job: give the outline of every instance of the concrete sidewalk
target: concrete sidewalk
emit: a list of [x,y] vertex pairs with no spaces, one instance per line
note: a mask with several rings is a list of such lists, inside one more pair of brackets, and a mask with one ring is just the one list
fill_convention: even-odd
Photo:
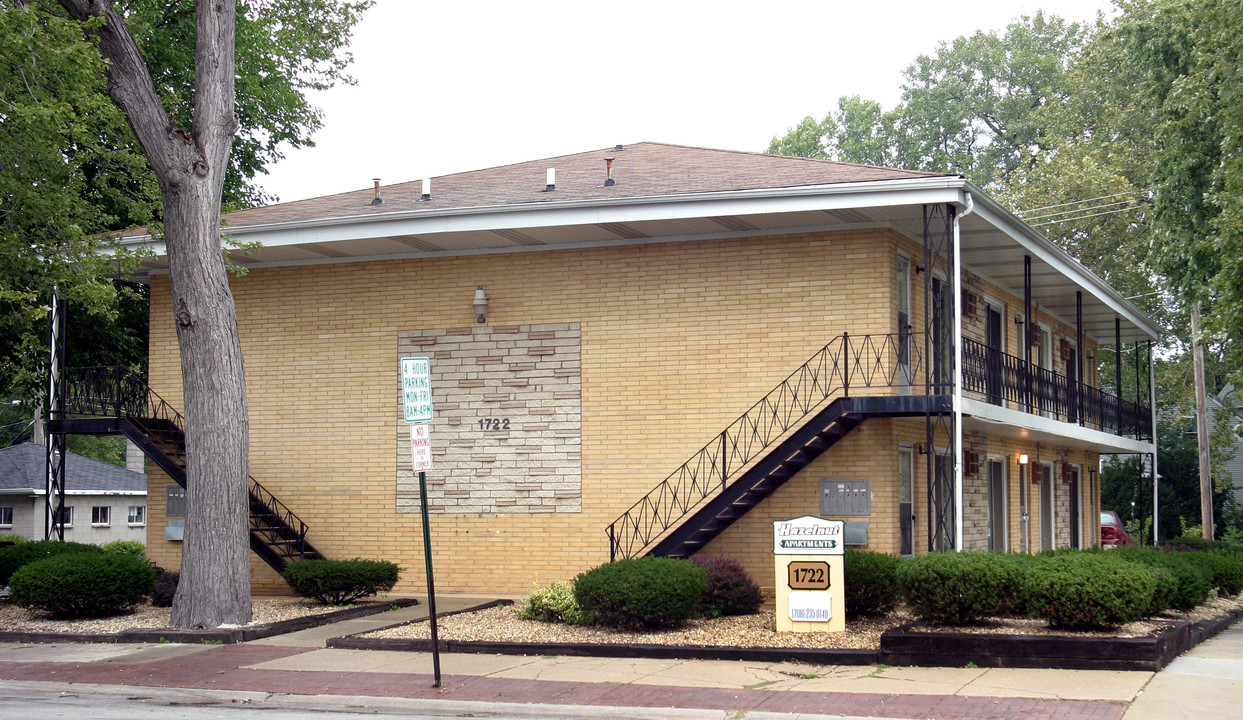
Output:
[[[235,646],[137,645],[0,645],[0,678],[17,681],[42,681],[207,689],[326,697],[331,696],[448,701],[644,708],[680,708],[742,713],[767,712],[903,718],[1091,718],[1136,720],[1233,716],[1243,704],[1243,624],[1237,624],[1178,659],[1162,673],[1023,669],[815,666],[792,663],[453,654],[441,653],[443,687],[433,688],[431,653],[326,649],[326,638],[358,633],[402,621],[426,617],[426,604],[382,614]],[[441,613],[478,604],[481,598],[455,597],[437,598]]]

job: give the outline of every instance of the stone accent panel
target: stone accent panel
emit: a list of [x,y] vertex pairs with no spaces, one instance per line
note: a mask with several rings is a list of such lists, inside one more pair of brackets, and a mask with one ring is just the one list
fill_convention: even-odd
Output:
[[[403,331],[398,334],[398,357],[430,357],[434,414],[431,429],[433,468],[426,476],[430,512],[447,514],[512,513],[579,513],[582,507],[581,432],[581,331],[577,322],[539,325],[495,326]],[[420,512],[418,477],[411,469],[409,430],[403,418],[399,392],[396,416],[397,446],[396,509],[400,514]]]

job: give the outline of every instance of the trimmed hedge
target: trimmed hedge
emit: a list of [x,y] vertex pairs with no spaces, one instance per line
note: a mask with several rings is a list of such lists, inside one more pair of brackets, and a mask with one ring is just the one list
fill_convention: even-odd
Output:
[[1198,553],[1168,552],[1144,547],[1127,547],[1109,551],[1110,555],[1151,567],[1162,567],[1172,574],[1177,583],[1176,591],[1169,601],[1169,608],[1181,611],[1189,611],[1206,601],[1212,589],[1212,572],[1191,560],[1190,556]]
[[763,603],[762,591],[739,561],[732,558],[723,556],[695,556],[689,558],[691,562],[704,569],[707,577],[707,584],[702,597],[699,613],[707,617],[732,616],[755,614]]
[[574,582],[574,595],[586,618],[592,623],[632,629],[675,627],[694,616],[707,586],[707,572],[696,564],[682,560],[656,557],[642,557],[616,561],[598,566],[579,575]]
[[896,557],[885,553],[847,548],[844,553],[845,613],[848,618],[873,615],[884,615],[896,608],[901,598],[896,574],[901,561]]
[[1107,628],[1142,618],[1150,607],[1157,584],[1150,569],[1112,554],[1096,553],[1061,553],[1041,557],[1026,576],[1025,585],[1029,608],[1032,613],[1048,620],[1053,628],[1084,629]]
[[27,542],[0,548],[0,587],[10,585],[11,576],[20,568],[35,561],[58,555],[78,553],[93,553],[102,554],[103,550],[99,546],[72,542],[52,541]]
[[1231,553],[1224,553],[1220,551],[1208,551],[1204,552],[1190,552],[1183,555],[1187,560],[1211,573],[1210,584],[1221,592],[1230,595],[1237,595],[1243,588],[1243,556]]
[[132,556],[101,553],[68,553],[45,558],[25,565],[13,573],[10,584],[13,602],[20,606],[42,610],[56,617],[90,618],[116,615],[140,603],[151,594],[156,574],[155,568]]
[[575,598],[573,589],[569,583],[563,581],[535,590],[524,600],[518,615],[525,619],[546,622],[563,622],[574,625],[585,624],[585,618]]
[[900,564],[897,573],[898,584],[910,609],[922,620],[951,625],[977,624],[988,617],[1002,614],[1013,602],[1013,597],[1021,591],[1021,585],[1017,584],[1013,565],[993,553],[960,552],[956,553],[932,553],[912,558]]
[[293,562],[286,566],[282,576],[294,591],[301,596],[329,605],[343,605],[364,597],[391,590],[399,579],[400,568],[391,561],[356,559],[349,560],[304,559]]

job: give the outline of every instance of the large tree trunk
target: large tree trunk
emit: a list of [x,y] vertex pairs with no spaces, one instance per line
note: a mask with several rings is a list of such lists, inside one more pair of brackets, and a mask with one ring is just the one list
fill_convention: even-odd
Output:
[[218,227],[220,213],[205,211],[205,189],[192,182],[175,192],[165,191],[164,201],[172,294],[181,358],[186,424],[187,512],[180,581],[173,605],[172,623],[181,628],[213,628],[225,624],[245,624],[251,620],[248,531],[248,422],[243,365],[234,304],[223,259]]
[[231,143],[236,128],[234,38],[235,0],[196,0],[195,87],[192,128],[188,131],[173,123],[159,101],[144,60],[122,18],[108,0],[58,0],[74,19],[104,18],[101,26],[90,30],[98,39],[101,52],[110,62],[109,94],[126,115],[161,186],[164,208],[164,230],[170,268],[174,318],[177,323],[185,401],[188,503],[182,569],[173,608],[172,623],[180,628],[208,628],[250,622],[248,527],[248,427],[243,366],[234,305],[223,260],[220,233],[220,205]]

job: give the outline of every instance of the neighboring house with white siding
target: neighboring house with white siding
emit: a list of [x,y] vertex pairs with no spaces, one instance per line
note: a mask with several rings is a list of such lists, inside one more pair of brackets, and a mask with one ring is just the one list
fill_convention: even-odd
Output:
[[[116,540],[146,541],[147,493],[145,474],[68,453],[65,465],[65,517],[64,540],[99,545]],[[0,535],[18,535],[30,539],[43,539],[45,535],[45,447],[32,442],[0,448]]]
[[[1219,418],[1223,418],[1223,413],[1227,413],[1228,421],[1237,426],[1243,426],[1243,403],[1232,384],[1228,384],[1216,396],[1209,398],[1210,407],[1209,422],[1215,428]],[[1226,469],[1233,479],[1233,489],[1231,493],[1237,506],[1243,507],[1243,427],[1234,433],[1234,440],[1226,465]]]

